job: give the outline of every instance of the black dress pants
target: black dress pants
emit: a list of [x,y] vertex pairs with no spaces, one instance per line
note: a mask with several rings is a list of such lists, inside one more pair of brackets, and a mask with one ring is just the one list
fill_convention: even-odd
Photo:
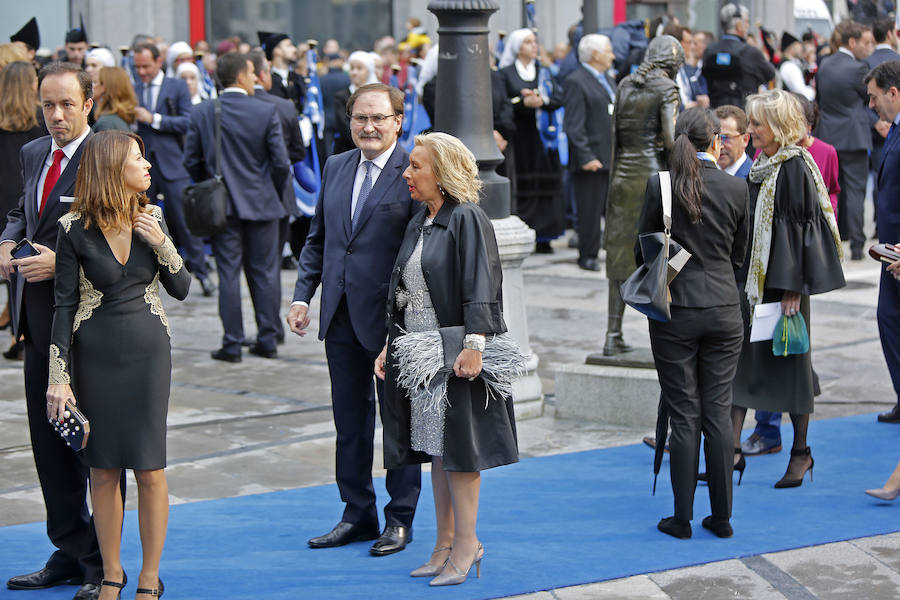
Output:
[[585,259],[590,258],[597,259],[601,245],[602,222],[605,212],[609,180],[609,170],[591,171],[582,171],[572,172],[576,208],[577,222],[576,226],[579,244],[579,258]]
[[865,236],[863,231],[864,217],[864,204],[868,171],[868,154],[866,150],[855,150],[853,151],[838,151],[840,192],[838,198],[838,213],[837,217],[841,238],[850,241],[851,250],[857,250],[861,251],[865,243]]
[[732,384],[740,355],[743,336],[742,318],[739,305],[702,308],[671,307],[672,319],[667,323],[649,320],[651,344],[660,384],[670,417],[670,476],[674,494],[675,518],[691,521],[698,470],[700,435],[705,435],[704,449],[708,476],[710,502],[713,517],[730,519],[732,506],[733,438],[731,419]]
[[101,557],[94,527],[87,505],[89,468],[83,453],[75,453],[58,435],[48,421],[46,396],[49,373],[49,343],[37,345],[26,335],[25,350],[25,388],[30,435],[35,464],[47,513],[47,535],[57,549],[46,563],[47,567],[61,572],[82,573],[84,581],[99,584],[103,574]]
[[[383,401],[383,382],[374,378],[374,362],[381,350],[369,350],[360,343],[353,329],[345,296],[341,300],[325,336],[325,346],[331,382],[334,422],[337,433],[336,448],[336,479],[341,498],[345,505],[342,521],[365,524],[378,529],[378,516],[372,479],[375,421],[375,395],[377,386],[379,404]],[[409,465],[396,469],[387,470],[386,487],[391,499],[384,509],[386,526],[400,526],[411,527],[421,486],[421,465]]]

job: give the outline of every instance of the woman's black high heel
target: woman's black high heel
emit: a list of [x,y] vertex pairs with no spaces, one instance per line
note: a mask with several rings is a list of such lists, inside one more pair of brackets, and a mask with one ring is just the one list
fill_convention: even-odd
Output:
[[[773,486],[776,488],[789,488],[798,487],[802,485],[804,474],[808,471],[810,475],[810,481],[812,481],[814,461],[811,455],[810,447],[808,446],[802,449],[791,449],[791,461],[796,457],[809,457],[810,461],[809,468],[801,473],[799,478],[792,479],[788,478],[787,473]],[[789,461],[788,470],[790,469],[790,463]]]
[[163,582],[160,577],[158,580],[158,586],[152,589],[148,588],[138,588],[135,593],[137,595],[143,594],[158,598],[162,597],[165,589]]
[[[739,476],[738,487],[741,484],[743,473],[746,467],[746,461],[740,447],[734,449],[736,455],[740,453],[740,458],[733,466],[733,471],[739,472]],[[706,472],[698,473],[698,481],[708,482],[708,476]]]
[[127,575],[123,572],[123,582],[116,582],[104,579],[101,581],[100,585],[101,587],[105,586],[117,588],[119,591],[116,598],[121,598],[122,589],[126,586],[127,582]]

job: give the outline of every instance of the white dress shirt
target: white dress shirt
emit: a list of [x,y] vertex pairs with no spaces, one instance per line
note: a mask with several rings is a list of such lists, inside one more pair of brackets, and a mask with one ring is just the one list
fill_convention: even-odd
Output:
[[50,151],[44,162],[44,165],[36,188],[35,199],[36,213],[40,210],[41,201],[44,184],[49,170],[53,163],[53,156],[56,150],[61,149],[64,155],[60,163],[60,175],[65,170],[70,160],[81,144],[91,131],[89,127],[85,127],[85,129],[81,135],[67,144],[66,146],[60,148],[55,140],[52,141]]
[[730,175],[734,176],[744,163],[745,161],[749,160],[748,156],[746,152],[741,152],[741,158],[724,169],[724,171]]
[[[367,159],[361,154],[354,181],[352,192],[350,218],[355,212],[358,198],[366,173],[364,163]],[[372,182],[372,188],[374,188],[377,179],[393,152],[396,146],[396,140],[386,151],[370,161],[373,165],[370,169],[370,175]]]

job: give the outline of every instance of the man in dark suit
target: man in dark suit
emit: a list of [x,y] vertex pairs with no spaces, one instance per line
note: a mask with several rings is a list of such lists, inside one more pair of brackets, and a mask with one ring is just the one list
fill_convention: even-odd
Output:
[[[254,86],[254,98],[274,105],[280,122],[288,158],[291,165],[304,160],[306,152],[298,120],[299,115],[293,103],[289,100],[272,95],[268,91],[271,87],[272,81],[268,63],[263,52],[259,50],[254,50],[246,55],[253,64],[257,82]],[[279,221],[279,254],[282,268],[292,270],[296,268],[297,264],[292,255],[284,255],[284,246],[290,240],[292,248],[295,243],[301,248],[303,240],[292,237],[292,232],[300,232],[299,228],[293,228],[290,221],[303,219],[308,226],[302,228],[304,239],[308,228],[309,218],[302,215],[297,203],[293,185],[293,175],[290,171],[282,192],[282,201],[287,215]],[[277,322],[278,332],[277,338],[280,344],[284,339],[284,331],[283,324],[279,318]],[[279,274],[277,281],[278,298],[281,298],[281,278]]]
[[[240,273],[243,266],[253,302],[257,326],[257,341],[248,348],[252,354],[266,358],[276,357],[280,298],[278,230],[280,220],[286,216],[282,193],[289,177],[290,169],[278,114],[274,105],[251,97],[256,80],[253,65],[245,54],[229,53],[217,59],[217,75],[224,88],[219,98],[221,109],[221,168],[229,199],[229,212],[226,230],[211,238],[219,279],[219,312],[224,330],[222,347],[211,354],[214,359],[235,363],[240,362],[244,334],[241,312]],[[216,102],[207,102],[197,107],[192,114],[185,142],[184,164],[196,182],[214,176],[216,160],[215,133]]]
[[179,79],[165,77],[162,58],[157,47],[150,43],[141,43],[134,47],[134,68],[140,80],[135,82],[135,90],[139,104],[136,110],[138,133],[144,141],[147,157],[153,166],[151,170],[152,183],[147,193],[151,201],[156,201],[157,194],[163,193],[166,219],[191,273],[200,281],[204,296],[211,296],[215,288],[210,281],[202,240],[191,234],[185,222],[182,201],[182,191],[191,182],[182,160],[183,137],[187,130],[191,108],[190,94],[185,82]]
[[[895,20],[888,16],[875,18],[872,28],[873,37],[876,45],[874,52],[864,60],[870,70],[888,60],[900,60],[900,54],[896,53],[897,40]],[[871,132],[872,142],[872,149],[869,159],[869,171],[875,182],[872,196],[877,200],[878,195],[877,182],[877,177],[880,165],[883,146],[891,124],[880,119],[875,111],[869,109],[872,126]]]
[[843,21],[834,29],[843,42],[835,54],[822,62],[816,75],[820,119],[815,135],[824,141],[834,146],[838,153],[840,190],[838,202],[838,223],[842,239],[850,239],[851,260],[862,260],[865,238],[863,227],[864,201],[868,168],[868,154],[872,146],[870,118],[866,108],[867,100],[866,88],[863,82],[868,70],[864,59],[870,55],[874,43],[871,30],[851,21]]
[[[407,224],[417,209],[401,174],[408,164],[408,154],[397,143],[403,116],[403,92],[376,82],[359,87],[348,101],[352,138],[358,149],[331,156],[325,164],[316,212],[301,256],[293,301],[287,320],[291,330],[303,337],[309,324],[308,306],[316,290],[322,283],[319,338],[324,339],[331,380],[334,421],[337,432],[336,478],[342,500],[346,503],[341,521],[330,533],[308,540],[312,548],[333,547],[378,538],[369,551],[375,556],[401,551],[412,538],[412,522],[421,485],[420,468],[417,464],[387,471],[386,486],[391,499],[385,508],[386,526],[380,537],[375,495],[371,472],[374,451],[375,407],[374,362],[386,342],[387,330],[384,310],[391,273]],[[383,395],[383,382],[376,383],[380,402]]]
[[343,57],[338,53],[325,55],[329,71],[320,77],[324,117],[324,151],[326,157],[331,155],[334,139],[338,126],[333,108],[336,95],[340,90],[349,88],[351,82],[348,75],[343,69]]
[[[878,195],[876,205],[879,216],[878,234],[880,242],[894,244],[900,242],[900,61],[893,60],[882,63],[869,72],[865,79],[870,106],[878,113],[879,118],[891,124],[884,146],[881,164],[877,174]],[[889,411],[878,416],[878,421],[900,423],[900,283],[886,268],[882,268],[877,309],[877,318],[882,348],[895,391],[898,395],[898,403]]]
[[299,113],[302,114],[306,92],[306,86],[302,77],[292,69],[292,64],[306,57],[298,57],[298,50],[288,35],[281,33],[258,32],[260,45],[271,65],[272,85],[270,91],[272,95],[291,100]]
[[609,169],[611,161],[611,122],[615,99],[615,83],[606,73],[615,58],[609,38],[598,34],[590,34],[583,37],[578,44],[579,66],[564,81],[564,101],[565,109],[564,128],[568,137],[569,149],[568,167],[571,172],[575,198],[579,254],[578,263],[580,268],[591,271],[599,271],[598,254],[601,246],[602,224],[609,181]]
[[[83,455],[74,453],[48,423],[46,394],[49,375],[50,332],[53,316],[57,220],[68,212],[73,200],[75,179],[85,139],[91,135],[87,120],[93,104],[91,78],[76,65],[68,63],[51,63],[40,73],[39,90],[44,118],[51,135],[34,140],[23,147],[20,154],[24,184],[18,207],[9,212],[7,224],[0,237],[0,275],[14,283],[14,334],[24,336],[26,401],[33,454],[47,513],[47,533],[56,550],[42,569],[34,573],[10,578],[6,585],[11,589],[38,589],[69,583],[83,583],[74,599],[80,600],[97,598],[103,573],[100,554],[86,499],[89,469]],[[30,240],[40,255],[13,261],[10,250],[22,239]]]
[[745,6],[732,2],[723,6],[720,11],[720,23],[724,33],[719,40],[708,45],[702,57],[702,74],[707,82],[711,108],[727,104],[743,106],[746,98],[757,91],[759,86],[775,78],[776,72],[774,67],[765,57],[760,50],[748,44],[746,38],[749,28],[749,11]]

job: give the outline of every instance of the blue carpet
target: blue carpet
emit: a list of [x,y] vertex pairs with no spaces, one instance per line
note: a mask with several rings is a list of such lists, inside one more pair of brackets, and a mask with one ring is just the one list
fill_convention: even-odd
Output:
[[[381,558],[368,557],[368,542],[327,550],[308,550],[305,540],[328,530],[340,518],[337,488],[331,485],[173,506],[162,568],[169,598],[298,599],[492,598],[585,583],[751,555],[898,531],[897,508],[864,495],[862,489],[880,486],[896,464],[900,427],[876,423],[874,415],[811,422],[809,437],[816,462],[814,482],[797,489],[775,490],[771,485],[782,476],[789,456],[787,450],[775,455],[749,458],[743,484],[734,491],[734,539],[720,540],[699,526],[699,520],[710,512],[705,485],[697,489],[693,540],[675,540],[654,529],[659,518],[673,514],[666,460],[655,497],[650,495],[652,454],[643,444],[524,460],[518,464],[484,473],[478,533],[486,548],[482,577],[456,587],[427,590],[427,579],[410,579],[407,572],[424,562],[435,540],[430,484],[426,476],[415,527],[415,541],[403,553]],[[0,562],[3,578],[38,568],[50,553],[43,522],[0,528]],[[124,596],[132,597],[140,564],[140,548],[135,511],[126,513],[122,560],[132,579]],[[27,600],[71,598],[75,587],[24,593],[0,590],[0,597]],[[386,497],[382,481],[376,482],[380,505]],[[783,427],[785,449],[790,446],[790,426]]]

